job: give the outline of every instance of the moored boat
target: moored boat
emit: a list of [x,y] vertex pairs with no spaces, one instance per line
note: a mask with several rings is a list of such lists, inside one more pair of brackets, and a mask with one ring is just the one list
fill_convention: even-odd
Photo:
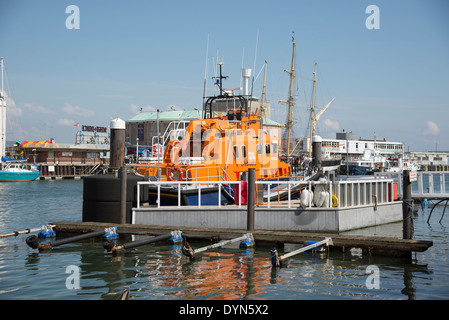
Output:
[[4,69],[3,62],[3,58],[0,58],[1,80],[0,103],[0,155],[1,159],[0,166],[0,182],[19,181],[29,181],[36,180],[39,176],[40,173],[36,166],[33,166],[25,163],[26,159],[5,158],[6,154],[6,95],[3,86],[3,73]]
[[[261,115],[258,110],[251,112],[249,96],[235,95],[222,89],[222,72],[220,63],[220,77],[217,81],[220,91],[219,95],[207,98],[204,103],[202,117],[191,121],[182,129],[176,129],[176,133],[168,132],[166,137],[160,137],[157,146],[156,160],[151,163],[139,163],[134,166],[134,173],[155,181],[168,181],[198,182],[194,185],[183,184],[181,194],[183,204],[195,204],[198,200],[197,191],[198,183],[201,183],[201,204],[218,204],[218,188],[221,188],[222,203],[234,203],[234,186],[225,182],[244,180],[249,168],[254,168],[256,173],[256,179],[268,181],[293,179],[290,165],[281,161],[279,155],[279,147],[280,141],[261,125]],[[178,195],[177,184],[169,187],[159,187],[161,200],[160,205],[178,203]],[[149,185],[150,203],[155,200],[156,187]],[[220,113],[214,110],[217,102],[227,105],[225,111]],[[278,189],[276,198],[287,197],[286,190]],[[292,186],[291,195],[299,197],[299,188]],[[174,124],[172,128],[180,128]],[[221,182],[220,186],[213,182]],[[265,197],[269,196],[265,189]]]
[[8,161],[2,163],[0,171],[0,182],[10,182],[27,181],[31,181],[35,180],[39,177],[40,173],[36,166],[28,165],[21,161]]

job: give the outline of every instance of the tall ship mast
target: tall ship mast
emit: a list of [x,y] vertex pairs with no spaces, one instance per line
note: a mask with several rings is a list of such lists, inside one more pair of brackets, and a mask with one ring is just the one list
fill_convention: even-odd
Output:
[[286,72],[290,74],[290,80],[289,97],[288,101],[282,100],[280,100],[280,102],[289,104],[288,105],[288,117],[286,125],[287,135],[287,142],[286,155],[289,156],[290,154],[290,144],[291,136],[292,122],[293,124],[292,117],[292,110],[294,102],[293,99],[293,81],[295,76],[294,72],[295,46],[294,38],[292,39],[293,45],[292,54],[291,69],[290,71],[286,70],[283,70]]
[[316,85],[317,63],[315,63],[315,65],[313,75],[314,75],[313,84],[312,101],[310,121],[310,134],[309,141],[308,156],[311,157],[312,151],[312,139],[315,131],[316,125],[319,119],[324,112],[330,105],[334,100],[336,98],[334,98],[324,107],[315,115],[314,113],[315,111],[315,99]]
[[1,81],[0,102],[0,158],[5,157],[6,141],[6,101],[5,103],[6,96],[4,90],[4,79],[3,74],[4,72],[3,57],[0,57],[0,65]]

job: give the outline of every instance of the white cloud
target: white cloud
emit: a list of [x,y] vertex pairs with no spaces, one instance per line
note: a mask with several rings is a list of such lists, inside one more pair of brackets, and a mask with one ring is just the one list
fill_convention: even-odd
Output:
[[134,104],[131,104],[130,108],[134,114],[137,114],[141,112],[152,112],[157,110],[155,108],[151,106],[141,107]]
[[49,109],[45,108],[46,107],[36,105],[32,103],[23,103],[23,106],[29,110],[35,112],[43,114],[53,114],[54,112]]
[[22,109],[16,105],[15,101],[12,98],[11,99],[5,91],[5,102],[7,109],[7,117],[13,118],[17,118],[22,117],[23,113]]
[[74,106],[68,103],[65,103],[62,109],[62,111],[68,114],[80,116],[85,117],[92,117],[94,114],[94,112],[90,110],[83,108],[82,108],[78,106]]
[[338,121],[333,121],[329,119],[325,119],[323,122],[323,123],[325,127],[336,131],[339,130],[340,126]]
[[438,126],[435,122],[431,121],[427,121],[427,126],[425,130],[423,132],[424,135],[437,135],[440,131],[439,127]]
[[64,119],[59,119],[58,121],[58,125],[61,126],[74,126],[76,124],[74,120],[70,119],[62,118]]
[[173,105],[167,105],[164,110],[171,111],[177,111],[184,110],[180,107],[178,106],[171,104]]

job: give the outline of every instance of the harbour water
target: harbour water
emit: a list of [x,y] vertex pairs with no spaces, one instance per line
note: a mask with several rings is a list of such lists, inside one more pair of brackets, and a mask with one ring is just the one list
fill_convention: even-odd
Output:
[[[0,300],[103,300],[116,299],[125,287],[130,287],[130,300],[226,299],[241,300],[265,299],[270,300],[312,299],[407,300],[444,300],[449,299],[449,213],[439,222],[445,206],[439,206],[433,212],[431,222],[427,224],[430,208],[420,208],[413,218],[415,239],[433,240],[434,246],[422,253],[413,253],[411,259],[381,257],[362,255],[361,250],[353,249],[345,252],[335,251],[313,254],[309,252],[289,258],[287,266],[280,269],[272,269],[270,259],[270,246],[258,246],[254,249],[242,250],[236,245],[202,253],[200,259],[191,261],[181,253],[180,247],[167,244],[150,244],[113,255],[104,251],[101,239],[91,239],[56,247],[52,251],[40,253],[28,247],[25,242],[27,235],[0,239]],[[81,221],[83,182],[74,180],[0,183],[0,234],[37,227],[52,222],[65,220]],[[402,223],[351,232],[359,234],[402,236]],[[298,245],[285,245],[281,253],[297,249]],[[132,236],[118,238],[119,243],[130,242]],[[205,242],[192,242],[192,246],[196,248],[209,244]]]

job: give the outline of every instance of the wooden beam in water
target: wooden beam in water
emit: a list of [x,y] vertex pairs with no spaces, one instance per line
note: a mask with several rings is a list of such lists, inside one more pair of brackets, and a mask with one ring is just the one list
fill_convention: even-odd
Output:
[[[260,243],[274,243],[278,244],[289,243],[293,243],[302,244],[306,241],[310,240],[319,241],[326,237],[331,237],[333,241],[333,248],[338,248],[345,250],[352,248],[362,248],[364,253],[375,255],[402,255],[403,253],[418,252],[423,252],[433,246],[433,241],[425,240],[401,239],[393,237],[385,237],[363,236],[332,234],[301,232],[275,231],[257,230],[252,232],[255,242]],[[56,226],[53,228],[58,234],[66,232],[73,233],[83,233],[113,226],[117,226],[118,233],[123,234],[131,234],[158,235],[169,232],[174,229],[179,229],[190,239],[207,239],[218,241],[235,238],[243,234],[247,233],[247,230],[237,230],[185,227],[179,226],[175,227],[171,226],[135,225],[129,224],[119,225],[111,223],[62,221],[51,223]]]

